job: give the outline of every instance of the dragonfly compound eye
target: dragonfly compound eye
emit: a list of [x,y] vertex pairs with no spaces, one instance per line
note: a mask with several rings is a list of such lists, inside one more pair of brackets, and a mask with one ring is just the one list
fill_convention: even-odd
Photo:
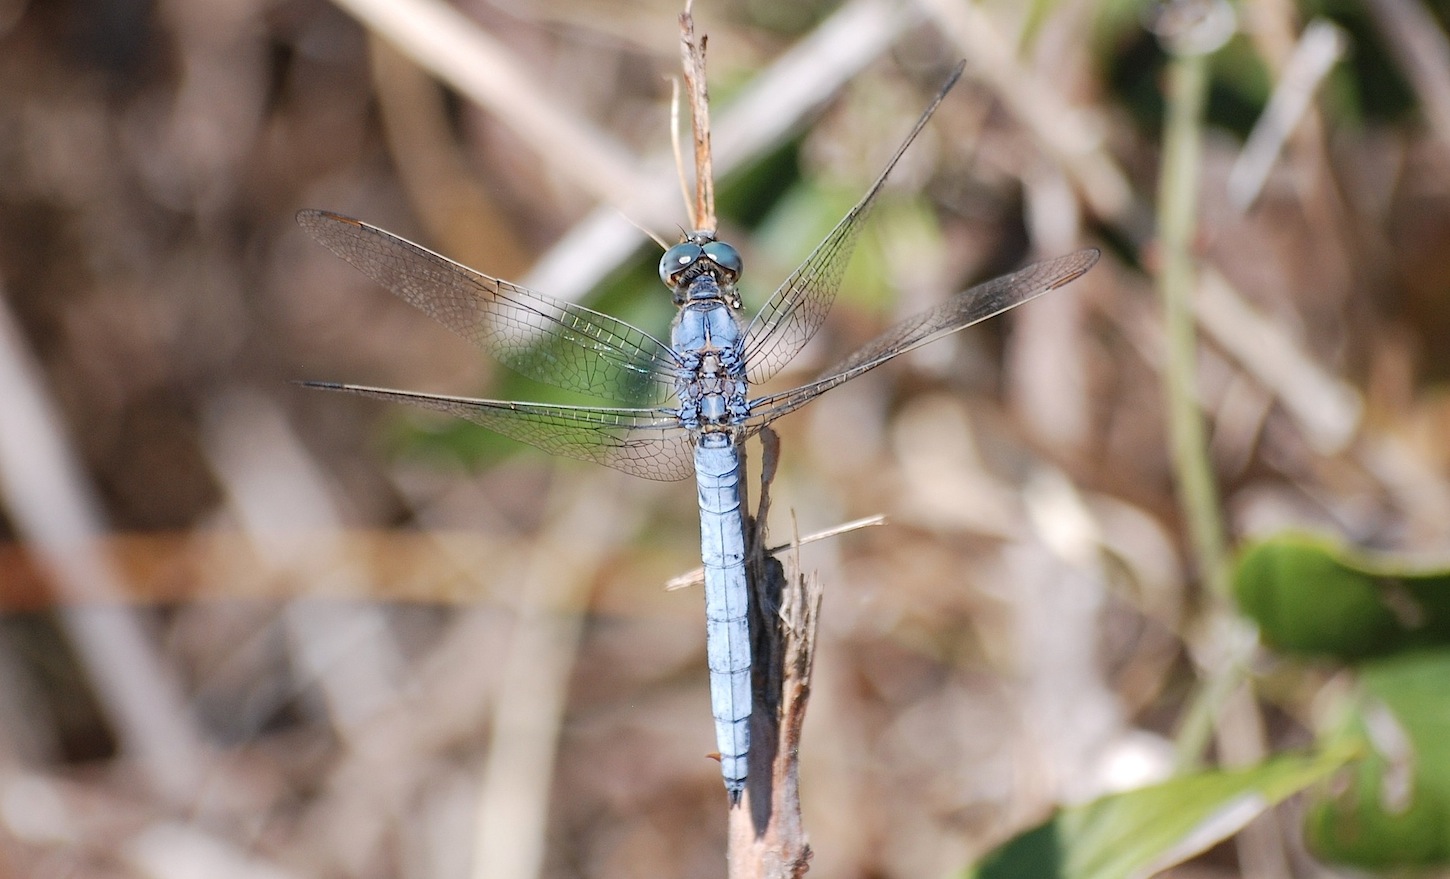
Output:
[[729,281],[739,277],[743,268],[742,260],[737,250],[729,244],[723,242],[715,241],[706,244],[702,247],[704,255],[708,257],[729,275]]
[[662,257],[659,264],[659,275],[663,283],[672,287],[679,274],[694,263],[704,252],[700,246],[689,242],[685,242],[669,248]]

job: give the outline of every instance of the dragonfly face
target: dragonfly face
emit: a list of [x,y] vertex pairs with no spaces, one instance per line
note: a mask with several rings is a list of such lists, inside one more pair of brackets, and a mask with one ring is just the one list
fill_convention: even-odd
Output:
[[648,405],[625,408],[487,400],[319,382],[307,386],[410,404],[460,417],[551,453],[600,463],[642,477],[667,481],[695,477],[699,497],[712,706],[723,777],[733,800],[744,789],[750,707],[750,651],[740,493],[739,443],[777,419],[839,385],[920,346],[1002,312],[1076,279],[1096,264],[1098,251],[1085,250],[1036,264],[968,290],[888,330],[814,381],[790,390],[750,399],[748,390],[781,370],[815,334],[828,313],[863,222],[890,172],[962,71],[959,66],[866,194],[767,301],[748,325],[740,319],[736,286],[743,264],[737,250],[708,232],[693,232],[665,252],[658,270],[679,308],[668,345],[622,320],[482,274],[361,221],[322,211],[300,211],[298,221],[309,234],[373,279],[522,374],[548,384],[601,397],[619,394]]
[[[734,286],[742,271],[743,263],[738,252],[732,245],[715,239],[713,233],[698,231],[687,235],[684,241],[668,249],[660,260],[659,273],[662,282],[672,290],[675,304],[680,305],[689,300],[721,298],[732,308],[738,309],[741,303]],[[712,277],[718,290],[691,283],[705,275]]]

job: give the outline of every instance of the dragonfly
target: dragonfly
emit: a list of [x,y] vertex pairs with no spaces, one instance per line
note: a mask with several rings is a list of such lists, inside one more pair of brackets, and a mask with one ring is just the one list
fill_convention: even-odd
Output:
[[866,218],[893,169],[962,73],[960,65],[937,94],[862,198],[748,321],[736,286],[744,266],[738,249],[706,229],[688,232],[660,258],[659,275],[677,307],[668,343],[620,319],[476,271],[373,225],[331,212],[303,209],[296,219],[310,236],[382,286],[526,377],[573,392],[636,403],[630,408],[469,398],[329,382],[302,382],[309,387],[411,405],[459,417],[549,453],[594,462],[640,477],[670,481],[695,477],[700,514],[710,692],[722,777],[732,804],[737,804],[746,785],[752,693],[741,466],[741,444],[771,423],[830,390],[914,349],[1014,307],[1084,275],[1100,257],[1092,248],[1035,264],[967,290],[887,330],[816,379],[793,389],[751,397],[751,388],[772,378],[804,347],[824,322]]

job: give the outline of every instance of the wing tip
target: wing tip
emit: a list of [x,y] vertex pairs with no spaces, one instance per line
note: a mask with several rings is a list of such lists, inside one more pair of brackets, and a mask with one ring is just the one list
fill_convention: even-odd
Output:
[[1095,266],[1101,257],[1101,250],[1096,247],[1088,247],[1061,258],[1063,262],[1067,262],[1072,266],[1072,270],[1059,278],[1047,290],[1057,289],[1080,278]]
[[958,60],[956,64],[944,83],[941,89],[943,93],[954,87],[964,72],[968,60],[964,58]]
[[305,208],[298,211],[295,215],[296,223],[305,228],[311,228],[319,225],[323,221],[337,222],[362,228],[363,223],[356,219],[327,210],[312,208]]

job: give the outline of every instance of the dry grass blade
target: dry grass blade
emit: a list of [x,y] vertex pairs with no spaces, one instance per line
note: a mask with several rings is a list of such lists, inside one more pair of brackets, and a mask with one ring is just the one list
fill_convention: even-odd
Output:
[[693,203],[684,164],[683,151],[680,138],[680,108],[681,104],[680,81],[671,77],[670,127],[670,143],[681,194],[686,213],[693,213]]
[[205,753],[173,670],[166,665],[123,598],[127,591],[119,571],[94,538],[105,531],[100,501],[85,478],[74,447],[42,385],[41,372],[12,316],[0,285],[0,396],[5,402],[5,415],[0,420],[0,503],[19,534],[29,543],[67,606],[59,614],[60,622],[86,670],[123,750],[136,761],[155,792],[174,803],[188,802],[205,771]]
[[531,259],[514,226],[492,194],[472,172],[462,145],[452,132],[447,99],[443,86],[422,68],[383,39],[374,35],[369,40],[370,68],[382,131],[410,204],[429,231],[429,241],[466,265],[480,265],[486,252],[488,272],[504,278],[516,277],[527,270]]
[[1323,19],[1309,23],[1281,74],[1268,104],[1252,131],[1229,176],[1228,185],[1230,199],[1239,210],[1247,210],[1258,197],[1272,167],[1295,128],[1311,110],[1311,100],[1326,76],[1348,49],[1348,40],[1342,29]]
[[1365,4],[1385,37],[1385,43],[1398,62],[1405,76],[1419,96],[1425,113],[1442,144],[1450,144],[1450,43],[1444,31],[1425,5],[1417,0],[1371,0]]
[[[240,531],[215,529],[192,532],[110,533],[97,537],[85,552],[105,557],[117,572],[118,587],[127,591],[111,597],[112,603],[149,608],[176,604],[203,605],[238,600],[262,602],[306,598],[346,601],[383,601],[445,605],[474,605],[487,596],[477,582],[476,571],[499,545],[475,532],[431,530],[425,533],[383,529],[304,530],[294,532],[310,557],[300,570],[277,570],[264,547]],[[39,546],[20,544],[0,545],[0,613],[20,613],[94,603],[94,598],[75,594],[57,594]],[[329,555],[344,557],[363,572],[362,577],[308,577],[304,569],[329,570]],[[71,553],[81,552],[82,542],[67,544]]]
[[1205,332],[1237,359],[1244,370],[1272,392],[1296,421],[1309,443],[1324,454],[1338,453],[1354,438],[1364,407],[1358,392],[1318,364],[1312,356],[1280,327],[1247,303],[1220,273],[1209,268],[1202,273],[1193,304],[1194,314]]
[[539,89],[524,64],[507,46],[491,37],[459,11],[437,0],[335,0],[341,6],[421,66],[429,70],[469,98],[493,112],[531,145],[556,171],[609,205],[629,206],[646,183],[635,171],[635,162],[606,133],[561,110],[555,97]]
[[569,681],[584,626],[584,612],[595,573],[607,553],[629,527],[629,515],[600,517],[595,511],[607,507],[603,480],[590,480],[576,490],[561,490],[549,529],[538,538],[523,574],[522,608],[509,647],[478,799],[472,875],[480,879],[529,879],[539,875],[544,861],[553,767],[567,701]]
[[1091,211],[1117,222],[1134,222],[1137,211],[1128,177],[1106,148],[1097,125],[1091,121],[1090,114],[1072,107],[1033,71],[1027,69],[1011,54],[1017,41],[1002,36],[986,9],[977,4],[961,4],[945,0],[923,0],[922,4],[971,65],[971,72],[986,81],[1008,110],[1032,135],[1038,146],[1056,160],[1073,177]]
[[[765,551],[767,555],[776,556],[788,550],[797,550],[802,546],[832,538],[866,528],[885,524],[887,520],[884,515],[878,514],[843,523],[802,537],[798,537],[789,542],[768,547]],[[665,587],[667,591],[703,586],[703,568],[698,568],[672,578],[666,582]]]

